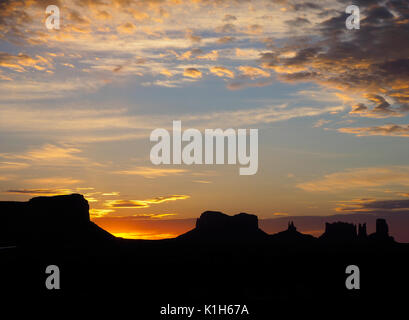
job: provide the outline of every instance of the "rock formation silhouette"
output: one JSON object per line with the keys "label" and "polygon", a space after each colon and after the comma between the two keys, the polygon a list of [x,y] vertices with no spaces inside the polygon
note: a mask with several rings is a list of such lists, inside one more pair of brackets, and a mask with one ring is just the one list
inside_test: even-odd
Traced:
{"label": "rock formation silhouette", "polygon": [[196,220],[196,228],[178,237],[178,239],[203,240],[234,240],[234,241],[267,239],[268,235],[258,227],[258,217],[255,215],[244,213],[240,213],[234,216],[230,216],[220,212],[214,211],[206,211]]}
{"label": "rock formation silhouette", "polygon": [[389,235],[389,229],[386,220],[380,218],[376,220],[376,232],[370,235],[369,234],[369,239],[373,241],[380,242],[394,242],[394,238]]}
{"label": "rock formation silhouette", "polygon": [[32,199],[27,202],[0,202],[0,243],[12,245],[13,244],[33,244],[39,242],[47,242],[48,244],[69,243],[84,243],[115,238],[113,236],[90,221],[89,212],[89,206],[87,201],[82,195],[76,194],[66,195],[48,197],[37,197]]}
{"label": "rock formation silhouette", "polygon": [[292,221],[289,221],[288,225],[288,229],[284,231],[271,235],[270,234],[270,238],[272,241],[285,243],[291,243],[310,242],[317,239],[311,235],[305,234],[303,234],[297,231],[297,229]]}
{"label": "rock formation silhouette", "polygon": [[363,242],[367,241],[378,242],[378,243],[382,242],[386,243],[390,242],[394,242],[393,237],[389,236],[389,230],[388,225],[385,219],[378,218],[376,221],[376,232],[369,235],[367,234],[366,223],[360,224],[358,226],[358,233],[357,230],[357,226],[354,224],[342,222],[326,223],[325,233],[319,237],[321,241],[344,243],[347,242],[361,241]]}
{"label": "rock formation silhouette", "polygon": [[342,222],[336,222],[332,223],[325,223],[325,231],[319,238],[320,240],[332,242],[351,242],[357,240],[357,236],[356,225],[350,223]]}
{"label": "rock formation silhouette", "polygon": [[359,224],[358,227],[358,239],[361,240],[366,240],[368,236],[367,234],[366,223],[361,224],[363,225]]}
{"label": "rock formation silhouette", "polygon": [[[60,243],[81,244],[109,240],[116,238],[90,221],[88,203],[82,195],[78,194],[51,197],[36,197],[26,202],[0,202],[0,245],[32,244],[40,242],[56,245]],[[289,221],[287,230],[275,234],[269,235],[260,229],[258,225],[258,217],[252,214],[242,213],[230,216],[218,211],[206,211],[198,218],[194,229],[176,238],[178,240],[243,242],[250,241],[271,241],[281,243],[308,243],[317,239],[313,236],[298,232],[293,222]],[[325,231],[319,238],[320,242],[339,243],[347,243],[356,241],[393,242],[393,237],[389,236],[388,225],[384,219],[376,219],[376,232],[368,236],[365,223],[358,226],[358,233],[356,224],[338,222],[325,224]]]}
{"label": "rock formation silhouette", "polygon": [[[175,239],[155,240],[137,240],[116,238],[90,222],[88,202],[80,194],[35,198],[26,202],[0,202],[0,280],[3,296],[12,294],[17,302],[24,293],[30,301],[39,296],[67,299],[72,298],[71,306],[77,306],[80,299],[89,305],[90,298],[95,300],[91,308],[104,301],[118,300],[120,306],[129,305],[140,317],[143,307],[150,314],[142,319],[158,319],[158,306],[177,301],[193,305],[207,303],[211,301],[244,301],[251,306],[251,319],[271,319],[272,302],[275,310],[286,302],[291,309],[303,302],[307,305],[324,305],[335,301],[341,306],[348,306],[355,301],[361,309],[364,300],[372,306],[377,298],[384,304],[385,298],[407,297],[399,293],[409,286],[408,261],[409,244],[393,243],[385,220],[379,219],[375,233],[367,237],[365,224],[358,226],[346,223],[328,223],[324,233],[319,239],[300,233],[293,222],[289,220],[287,230],[271,235],[260,230],[257,216],[244,213],[231,216],[218,212],[206,211],[197,219],[195,228]],[[359,266],[365,279],[359,292],[345,292],[345,267],[351,264]],[[57,265],[61,271],[61,291],[47,290],[44,284],[48,276],[45,271],[48,265]]]}

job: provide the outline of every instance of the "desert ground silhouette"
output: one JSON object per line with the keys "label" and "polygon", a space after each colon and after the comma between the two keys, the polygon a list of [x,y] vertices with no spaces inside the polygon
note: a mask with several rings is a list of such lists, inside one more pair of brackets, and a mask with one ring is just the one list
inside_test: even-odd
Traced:
{"label": "desert ground silhouette", "polygon": [[[194,229],[173,239],[157,240],[134,240],[115,237],[90,221],[88,203],[81,194],[34,198],[27,202],[0,202],[0,251],[2,291],[9,297],[41,297],[55,300],[116,301],[129,306],[127,302],[138,306],[138,310],[157,318],[160,306],[170,304],[180,305],[221,304],[246,304],[250,309],[255,320],[270,314],[272,304],[277,308],[297,304],[316,306],[334,301],[343,305],[371,305],[377,301],[385,302],[391,300],[398,301],[405,297],[400,294],[408,285],[408,261],[409,245],[397,242],[389,235],[387,221],[378,219],[376,233],[367,235],[365,225],[355,225],[343,222],[327,223],[323,234],[318,238],[298,232],[296,226],[289,220],[287,230],[271,235],[259,229],[257,216],[245,213],[230,216],[220,212],[206,211],[198,218]],[[45,270],[48,265],[57,265],[61,273],[61,290],[48,290],[44,285],[46,277]],[[360,270],[360,290],[348,290],[345,285],[346,275],[345,270],[348,265],[357,265]]]}

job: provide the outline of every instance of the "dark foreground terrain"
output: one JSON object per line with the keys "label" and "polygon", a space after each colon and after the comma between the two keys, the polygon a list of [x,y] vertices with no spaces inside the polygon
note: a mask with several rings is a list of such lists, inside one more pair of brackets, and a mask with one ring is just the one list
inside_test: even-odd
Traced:
{"label": "dark foreground terrain", "polygon": [[[217,212],[204,212],[199,219],[195,229],[175,239],[148,241],[115,238],[89,221],[88,204],[81,195],[48,197],[35,198],[26,203],[0,202],[0,263],[1,301],[4,305],[9,301],[41,301],[50,304],[69,304],[68,310],[81,304],[101,312],[108,308],[117,310],[118,317],[123,310],[132,309],[135,319],[188,319],[187,316],[160,315],[161,306],[195,306],[203,312],[194,314],[193,318],[212,319],[272,319],[281,311],[292,314],[310,311],[320,315],[327,306],[332,306],[334,313],[356,314],[357,307],[362,311],[406,303],[409,280],[408,245],[397,243],[389,236],[387,223],[380,219],[377,223],[377,232],[367,236],[365,227],[342,223],[327,224],[325,233],[318,239],[298,232],[293,224],[289,224],[288,230],[270,236],[258,228],[257,216],[245,214],[230,216]],[[48,265],[57,265],[60,270],[60,290],[48,290],[44,284],[48,276],[45,272]],[[347,290],[345,284],[348,275],[344,272],[349,264],[360,268],[360,290]],[[246,305],[250,315],[223,315],[223,305]],[[205,305],[221,305],[221,316],[203,315]]]}

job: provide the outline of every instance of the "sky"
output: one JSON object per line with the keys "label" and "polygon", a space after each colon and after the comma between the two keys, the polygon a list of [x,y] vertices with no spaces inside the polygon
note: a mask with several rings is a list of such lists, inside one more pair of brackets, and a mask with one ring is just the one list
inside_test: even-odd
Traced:
{"label": "sky", "polygon": [[[347,1],[237,0],[65,0],[0,1],[0,200],[25,201],[35,196],[80,193],[90,202],[92,220],[114,234],[130,238],[160,239],[183,233],[194,226],[194,220],[205,210],[216,210],[231,214],[246,212],[256,214],[262,220],[342,214],[347,217],[390,215],[398,226],[399,218],[409,214],[409,41],[409,3],[403,0],[353,0],[360,10],[360,29],[348,30],[345,25]],[[157,128],[171,129],[174,120],[181,120],[182,129],[258,129],[259,148],[258,172],[254,175],[239,175],[239,165],[153,165],[150,160],[150,133]],[[60,8],[60,28],[51,30],[46,27],[46,7],[52,4]],[[314,233],[316,228],[300,226],[303,231]]]}

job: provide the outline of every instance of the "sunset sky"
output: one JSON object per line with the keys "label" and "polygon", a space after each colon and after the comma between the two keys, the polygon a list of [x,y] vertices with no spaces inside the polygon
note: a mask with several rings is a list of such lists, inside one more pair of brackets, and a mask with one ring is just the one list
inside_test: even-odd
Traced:
{"label": "sunset sky", "polygon": [[[206,210],[216,210],[231,214],[246,212],[256,214],[262,219],[282,217],[345,214],[409,214],[409,3],[405,0],[335,0],[329,1],[251,0],[37,0],[6,1],[0,3],[0,200],[26,200],[34,196],[76,193],[84,194],[90,203],[92,220],[116,235],[138,238],[163,238],[177,235],[192,227],[196,217]],[[239,176],[239,165],[152,165],[149,157],[153,142],[149,141],[150,132],[157,128],[172,129],[172,120],[182,120],[182,129],[229,128],[259,129],[259,162],[257,175]],[[359,5],[361,13],[360,30],[347,30],[345,8],[351,4]],[[58,5],[61,15],[60,30],[47,30],[45,9],[49,4]]]}

